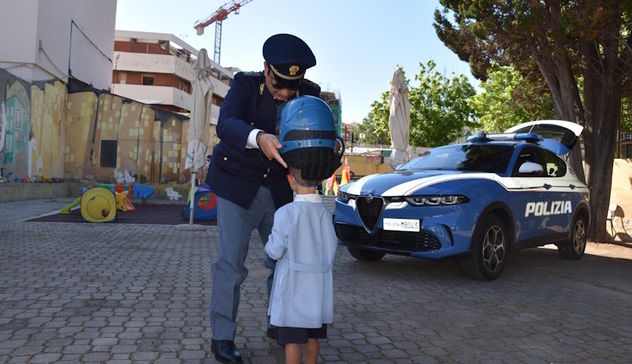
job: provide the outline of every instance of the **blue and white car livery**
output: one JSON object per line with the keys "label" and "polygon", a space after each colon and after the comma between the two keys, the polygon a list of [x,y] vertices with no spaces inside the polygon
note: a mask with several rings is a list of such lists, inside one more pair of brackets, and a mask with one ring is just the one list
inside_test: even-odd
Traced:
{"label": "blue and white car livery", "polygon": [[353,256],[360,260],[377,261],[387,253],[434,259],[459,256],[466,273],[474,278],[490,280],[499,277],[504,269],[508,251],[537,246],[555,242],[562,258],[581,259],[586,245],[586,234],[590,216],[588,201],[589,191],[570,168],[565,158],[576,142],[583,128],[578,124],[556,120],[543,120],[518,125],[501,134],[487,135],[480,133],[470,138],[468,143],[438,147],[399,167],[393,173],[370,175],[342,187],[336,200],[334,223],[340,243],[346,245]]}

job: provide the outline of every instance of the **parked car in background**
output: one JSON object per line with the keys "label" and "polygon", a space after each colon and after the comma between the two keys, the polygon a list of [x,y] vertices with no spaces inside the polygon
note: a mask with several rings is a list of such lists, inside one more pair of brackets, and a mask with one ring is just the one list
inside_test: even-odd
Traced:
{"label": "parked car in background", "polygon": [[336,200],[334,223],[339,242],[347,247],[352,256],[362,261],[378,261],[386,254],[395,254],[427,259],[458,258],[467,274],[473,278],[491,280],[500,276],[506,265],[508,253],[514,250],[555,243],[561,256],[570,259],[580,259],[584,253],[590,213],[588,188],[569,167],[566,156],[576,143],[583,128],[578,124],[555,120],[529,122],[516,126],[501,134],[477,133],[466,143],[438,147],[399,167],[392,173],[370,175],[342,187]]}

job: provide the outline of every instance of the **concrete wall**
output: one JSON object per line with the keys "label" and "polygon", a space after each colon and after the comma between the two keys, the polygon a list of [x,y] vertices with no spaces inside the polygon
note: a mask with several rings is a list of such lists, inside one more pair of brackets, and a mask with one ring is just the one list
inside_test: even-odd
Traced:
{"label": "concrete wall", "polygon": [[35,199],[44,199],[70,197],[80,197],[81,185],[77,183],[15,183],[11,184],[7,183],[0,183],[0,202],[17,201]]}
{"label": "concrete wall", "polygon": [[624,241],[632,241],[632,159],[615,159],[613,167],[612,186],[610,202],[615,207],[614,214],[615,218],[612,225],[608,222],[607,228],[615,240]]}
{"label": "concrete wall", "polygon": [[114,27],[116,7],[116,0],[67,0],[61,1],[39,0],[13,0],[3,2],[0,18],[0,67],[29,82],[57,79],[67,82],[70,75],[99,89],[109,89],[111,84],[112,57],[114,40]]}
{"label": "concrete wall", "polygon": [[[39,0],[23,0],[21,1],[12,1],[4,3],[0,12],[0,67],[11,69],[13,73],[25,80],[33,80],[33,66],[27,66],[36,63],[37,45],[37,23],[39,8]],[[21,63],[26,63],[26,66],[21,67]],[[50,74],[45,77],[50,78]]]}
{"label": "concrete wall", "polygon": [[[113,182],[115,170],[127,171],[132,175],[136,175],[139,182],[163,183],[185,181],[188,175],[184,168],[184,163],[180,162],[186,154],[186,145],[188,126],[188,120],[176,114],[163,111],[113,94],[103,93],[97,95],[93,92],[87,91],[69,94],[69,102],[67,122],[68,140],[85,142],[68,142],[66,149],[66,170],[64,175],[65,179],[92,179],[105,182]],[[116,141],[116,167],[102,166],[102,141]]]}

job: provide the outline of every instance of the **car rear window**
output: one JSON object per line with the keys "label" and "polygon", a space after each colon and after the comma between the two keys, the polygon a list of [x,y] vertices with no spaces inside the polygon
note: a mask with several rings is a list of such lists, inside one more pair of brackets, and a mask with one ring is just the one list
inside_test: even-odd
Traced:
{"label": "car rear window", "polygon": [[398,168],[398,170],[445,170],[486,172],[499,174],[506,172],[511,157],[513,152],[513,146],[509,145],[473,144],[466,144],[462,145],[452,145],[435,148],[429,151],[417,158]]}

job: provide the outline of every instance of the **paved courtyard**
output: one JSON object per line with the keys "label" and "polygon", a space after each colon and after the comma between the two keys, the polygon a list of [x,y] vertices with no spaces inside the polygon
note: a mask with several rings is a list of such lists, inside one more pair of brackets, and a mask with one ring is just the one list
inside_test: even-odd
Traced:
{"label": "paved courtyard", "polygon": [[[378,263],[359,263],[340,246],[334,270],[336,322],[330,327],[329,338],[321,343],[321,363],[629,363],[632,359],[632,247],[591,243],[582,261],[559,260],[556,250],[546,247],[514,253],[502,277],[490,283],[466,279],[457,264],[388,256]],[[91,362],[124,363],[147,363],[215,362],[210,351],[209,306],[211,286],[210,263],[216,254],[217,231],[214,226],[200,232],[178,230],[173,225],[150,225],[28,222],[24,220],[57,210],[71,201],[67,199],[12,202],[0,204],[0,363]],[[243,286],[236,342],[247,363],[282,363],[283,348],[264,336],[266,301],[262,242],[253,234],[247,265],[250,273]]]}

